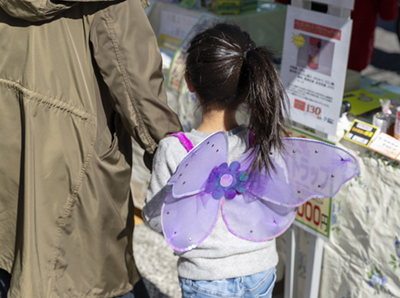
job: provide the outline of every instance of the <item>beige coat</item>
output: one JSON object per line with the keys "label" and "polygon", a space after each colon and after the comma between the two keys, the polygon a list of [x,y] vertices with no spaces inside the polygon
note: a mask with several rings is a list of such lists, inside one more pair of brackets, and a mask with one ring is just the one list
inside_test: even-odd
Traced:
{"label": "beige coat", "polygon": [[181,129],[176,115],[167,107],[161,67],[161,59],[153,32],[139,0],[113,1],[86,1],[26,0],[0,0],[0,86],[0,267],[13,274],[9,297],[37,298],[52,297],[113,297],[127,293],[139,278],[132,253],[133,207],[129,187],[130,174],[130,135],[149,153],[153,154],[159,140],[169,134]]}

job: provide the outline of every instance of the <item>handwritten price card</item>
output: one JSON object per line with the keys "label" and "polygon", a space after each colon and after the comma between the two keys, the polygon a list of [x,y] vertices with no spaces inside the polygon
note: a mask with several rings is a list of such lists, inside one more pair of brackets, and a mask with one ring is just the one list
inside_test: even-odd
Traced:
{"label": "handwritten price card", "polygon": [[398,140],[385,133],[381,133],[371,144],[369,148],[392,159],[395,159],[400,160],[400,140]]}

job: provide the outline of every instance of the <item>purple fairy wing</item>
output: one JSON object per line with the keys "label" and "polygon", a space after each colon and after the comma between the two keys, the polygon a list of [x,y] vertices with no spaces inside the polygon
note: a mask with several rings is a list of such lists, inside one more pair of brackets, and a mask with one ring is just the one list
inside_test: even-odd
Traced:
{"label": "purple fairy wing", "polygon": [[285,149],[282,153],[286,166],[288,181],[293,190],[297,199],[287,205],[298,206],[313,198],[328,198],[334,196],[346,182],[355,177],[359,171],[359,165],[357,159],[348,152],[338,147],[322,142],[308,139],[292,138],[283,139]]}
{"label": "purple fairy wing", "polygon": [[251,171],[251,167],[256,156],[258,148],[257,146],[254,150],[246,152],[238,161],[241,165],[240,170],[248,172],[248,178],[246,182],[248,195],[261,198],[266,201],[279,205],[290,207],[295,207],[302,204],[297,204],[298,200],[289,182],[289,177],[286,163],[281,154],[271,151],[270,153],[275,169],[268,172],[263,167],[261,170],[257,168],[255,171]]}
{"label": "purple fairy wing", "polygon": [[214,227],[218,218],[218,214],[221,200],[214,199],[211,194],[203,192],[183,198],[174,198],[171,192],[170,192],[165,201],[162,208],[161,219],[164,236],[166,241],[174,250],[183,252],[193,249],[206,239]]}
{"label": "purple fairy wing", "polygon": [[184,197],[198,193],[203,190],[204,190],[205,184],[210,173],[215,167],[227,161],[228,142],[226,134],[223,132],[218,132],[211,135],[205,139],[190,151],[181,162],[173,176],[172,176],[168,182],[169,185],[173,185],[172,192],[173,197],[178,198]]}
{"label": "purple fairy wing", "polygon": [[232,200],[225,200],[222,209],[222,214],[228,229],[235,235],[243,239],[257,242],[270,240],[279,236],[290,227],[296,215],[296,208],[292,207],[281,206],[254,196],[248,192],[238,195]]}
{"label": "purple fairy wing", "polygon": [[306,139],[288,138],[283,140],[285,148],[281,154],[271,151],[270,155],[275,167],[275,171],[271,169],[269,173],[264,169],[251,171],[251,166],[257,153],[258,147],[242,156],[238,161],[240,165],[240,171],[245,171],[249,174],[246,182],[246,189],[242,194],[238,194],[231,200],[225,199],[222,208],[223,218],[229,230],[235,235],[241,238],[253,241],[263,241],[272,239],[283,233],[292,223],[296,215],[297,206],[301,205],[311,198],[329,198],[338,192],[345,182],[355,177],[359,170],[358,162],[351,154],[340,148],[322,142]]}
{"label": "purple fairy wing", "polygon": [[[275,152],[271,152],[271,157],[275,167],[275,171],[271,170],[269,174],[263,169],[254,173],[250,173],[247,183],[248,187],[248,192],[270,202],[289,207],[294,207],[302,205],[308,200],[314,198],[327,198],[331,197],[337,193],[344,183],[356,176],[359,170],[358,160],[348,152],[338,147],[322,142],[308,139],[296,138],[283,138],[284,148],[281,154]],[[254,159],[255,154],[247,153],[239,161],[242,165],[240,170],[248,171]],[[285,188],[289,188],[294,192],[295,196],[278,196],[265,195],[271,193],[271,187],[276,189],[277,194]],[[270,178],[277,183],[264,183]]]}

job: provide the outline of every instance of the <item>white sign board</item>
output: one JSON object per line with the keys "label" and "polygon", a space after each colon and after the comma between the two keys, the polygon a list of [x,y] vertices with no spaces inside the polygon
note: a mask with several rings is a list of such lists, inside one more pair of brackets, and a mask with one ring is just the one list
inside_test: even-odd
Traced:
{"label": "white sign board", "polygon": [[339,7],[350,9],[352,10],[354,7],[354,0],[319,0],[315,1],[318,2],[333,5]]}
{"label": "white sign board", "polygon": [[291,119],[299,123],[330,135],[335,135],[342,102],[347,65],[352,24],[351,20],[290,6],[289,5],[287,13],[281,73],[281,79],[289,97],[291,106],[290,111]]}
{"label": "white sign board", "polygon": [[178,8],[170,7],[162,7],[160,14],[160,28],[158,34],[158,44],[161,49],[173,56],[178,47],[182,41],[198,20],[202,14],[187,12],[189,11]]}

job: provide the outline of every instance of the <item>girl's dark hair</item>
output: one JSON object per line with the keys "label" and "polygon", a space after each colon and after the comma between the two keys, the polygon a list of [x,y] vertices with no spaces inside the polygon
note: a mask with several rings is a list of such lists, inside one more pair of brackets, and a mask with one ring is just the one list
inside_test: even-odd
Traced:
{"label": "girl's dark hair", "polygon": [[253,138],[249,150],[260,144],[252,169],[265,166],[267,170],[274,169],[270,154],[271,150],[276,149],[280,152],[284,148],[280,137],[285,133],[284,124],[287,113],[287,96],[271,59],[274,53],[265,47],[257,47],[254,41],[252,41],[248,33],[241,30],[238,26],[224,23],[220,23],[194,36],[187,52],[186,71],[192,84],[200,99],[200,103],[204,111],[213,108],[227,108],[236,109],[243,103],[247,104],[250,114],[250,121],[249,125]]}

